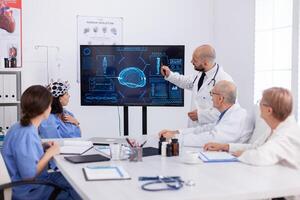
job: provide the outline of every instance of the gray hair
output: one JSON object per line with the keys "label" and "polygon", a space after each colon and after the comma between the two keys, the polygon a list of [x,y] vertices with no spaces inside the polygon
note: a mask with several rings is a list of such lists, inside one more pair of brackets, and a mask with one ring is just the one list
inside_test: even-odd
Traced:
{"label": "gray hair", "polygon": [[219,81],[215,86],[215,88],[219,94],[220,93],[224,98],[224,101],[227,103],[231,104],[235,104],[237,95],[237,88],[234,83],[229,81],[223,80],[221,81]]}

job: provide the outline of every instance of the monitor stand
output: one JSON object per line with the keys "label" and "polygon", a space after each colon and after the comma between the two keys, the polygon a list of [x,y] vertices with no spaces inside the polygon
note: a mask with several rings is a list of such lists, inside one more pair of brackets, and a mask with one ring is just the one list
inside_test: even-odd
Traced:
{"label": "monitor stand", "polygon": [[[124,127],[124,136],[128,136],[129,134],[129,122],[128,118],[129,120],[128,106],[124,106],[123,111]],[[142,106],[142,133],[143,135],[147,135],[147,106]]]}
{"label": "monitor stand", "polygon": [[128,106],[124,106],[123,109],[123,113],[124,127],[124,136],[128,136],[129,135],[128,130],[129,130],[128,126],[129,128],[128,119],[129,115],[128,114]]}
{"label": "monitor stand", "polygon": [[143,135],[147,135],[147,106],[142,106],[142,133]]}

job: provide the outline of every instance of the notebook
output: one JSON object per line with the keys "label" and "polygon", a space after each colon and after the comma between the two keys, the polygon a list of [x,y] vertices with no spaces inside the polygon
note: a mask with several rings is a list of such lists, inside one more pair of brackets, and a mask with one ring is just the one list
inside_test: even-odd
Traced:
{"label": "notebook", "polygon": [[94,154],[92,155],[85,155],[73,156],[63,157],[70,162],[75,163],[82,163],[95,162],[108,161],[111,159],[104,156],[98,154]]}
{"label": "notebook", "polygon": [[122,166],[86,166],[88,167],[84,167],[83,170],[85,177],[87,181],[112,180],[126,180],[131,179],[131,178],[127,172],[126,172]]}
{"label": "notebook", "polygon": [[78,155],[80,155],[84,153],[93,148],[93,143],[90,141],[86,141],[68,140],[64,140],[60,148],[60,154]]}
{"label": "notebook", "polygon": [[226,152],[219,152],[211,151],[207,151],[205,152],[200,152],[199,154],[199,158],[204,162],[238,162],[237,158],[230,154]]}
{"label": "notebook", "polygon": [[159,155],[158,148],[150,147],[144,147],[143,150],[143,157],[154,156],[155,155]]}

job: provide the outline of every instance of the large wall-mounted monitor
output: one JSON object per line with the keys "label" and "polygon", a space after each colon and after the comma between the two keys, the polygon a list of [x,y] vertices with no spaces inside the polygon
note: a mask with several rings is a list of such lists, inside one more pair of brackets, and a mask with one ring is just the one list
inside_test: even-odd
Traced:
{"label": "large wall-mounted monitor", "polygon": [[183,74],[184,72],[184,45],[80,45],[80,52],[81,86],[81,105],[99,105],[122,106],[184,106],[184,94],[183,90],[167,81],[163,77],[160,72],[160,68],[162,64],[167,65],[174,71]]}

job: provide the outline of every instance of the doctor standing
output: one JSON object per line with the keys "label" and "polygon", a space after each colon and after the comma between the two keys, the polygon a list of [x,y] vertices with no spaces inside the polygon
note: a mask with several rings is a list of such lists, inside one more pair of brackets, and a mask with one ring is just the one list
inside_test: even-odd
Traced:
{"label": "doctor standing", "polygon": [[217,82],[224,80],[233,81],[230,75],[226,73],[220,65],[215,62],[216,56],[215,50],[212,46],[208,45],[202,45],[194,50],[191,62],[198,73],[197,75],[188,76],[182,75],[176,72],[172,72],[168,66],[161,66],[161,74],[166,78],[164,79],[176,85],[181,88],[190,90],[192,91],[191,110],[188,114],[189,119],[188,122],[188,127],[195,127],[199,125],[216,122],[220,113],[217,109],[213,108],[213,104],[210,92]]}

